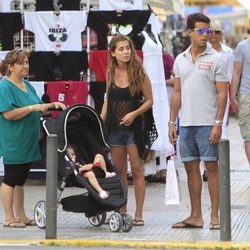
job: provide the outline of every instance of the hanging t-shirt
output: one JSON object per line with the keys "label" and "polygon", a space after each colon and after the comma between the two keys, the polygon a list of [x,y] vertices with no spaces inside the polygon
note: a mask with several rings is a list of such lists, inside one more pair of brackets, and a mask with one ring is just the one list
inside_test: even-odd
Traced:
{"label": "hanging t-shirt", "polygon": [[10,4],[12,0],[0,0],[0,12],[10,12],[11,11]]}
{"label": "hanging t-shirt", "polygon": [[10,51],[0,51],[0,62],[4,59],[5,59],[6,54]]}
{"label": "hanging t-shirt", "polygon": [[2,49],[3,51],[7,50],[11,50],[14,49],[14,43],[13,36],[15,33],[20,31],[23,27],[22,19],[21,17],[21,13],[0,13],[0,33],[1,31],[0,39],[0,43],[2,43]]}
{"label": "hanging t-shirt", "polygon": [[130,11],[124,11],[121,13],[114,11],[90,11],[88,15],[88,26],[93,29],[94,29],[97,34],[98,38],[98,46],[97,46],[99,50],[103,50],[107,49],[107,47],[112,37],[118,34],[122,34],[127,35],[132,38],[135,44],[136,49],[137,47],[137,34],[142,31],[150,16],[152,10],[144,10],[140,11],[132,10]]}
{"label": "hanging t-shirt", "polygon": [[80,72],[87,72],[88,63],[87,54],[85,50],[80,52],[61,52],[58,55],[53,52],[32,52],[29,59],[30,63],[30,75],[32,76],[32,80],[37,81],[50,81],[69,80],[73,80],[77,81],[80,80]]}
{"label": "hanging t-shirt", "polygon": [[89,93],[93,99],[94,101],[94,106],[96,111],[100,114],[101,112],[104,100],[104,98],[106,90],[106,82],[104,81],[102,82],[90,82],[90,88]]}
{"label": "hanging t-shirt", "polygon": [[[97,81],[106,81],[106,74],[108,62],[108,51],[106,50],[91,50],[90,53],[89,68],[95,72],[96,80]],[[142,60],[143,58],[143,56],[142,51],[136,51],[138,55]]]}
{"label": "hanging t-shirt", "polygon": [[[58,0],[58,7],[62,10],[80,10],[80,0]],[[36,11],[52,11],[55,9],[53,5],[53,1],[51,0],[36,0]]]}
{"label": "hanging t-shirt", "polygon": [[[67,107],[72,105],[75,104],[86,104],[86,102],[88,94],[88,82],[74,81],[65,82],[67,81],[62,81],[60,82],[47,82],[47,92],[46,92],[50,99],[50,102],[60,102],[64,103]],[[52,112],[52,117],[53,117],[57,116],[59,112],[55,111],[56,112]]]}
{"label": "hanging t-shirt", "polygon": [[111,10],[142,10],[143,8],[143,1],[141,0],[99,0],[99,10],[106,10],[104,11]]}
{"label": "hanging t-shirt", "polygon": [[81,51],[82,47],[81,32],[85,31],[87,15],[86,17],[86,11],[61,11],[59,15],[55,15],[53,11],[42,11],[38,12],[24,12],[25,29],[31,31],[35,34],[35,51]]}
{"label": "hanging t-shirt", "polygon": [[35,81],[30,81],[30,83],[35,90],[37,95],[41,100],[42,98],[45,93],[45,86],[44,81],[39,81],[33,82]]}
{"label": "hanging t-shirt", "polygon": [[158,34],[160,34],[162,29],[163,28],[161,23],[160,22],[157,18],[155,14],[156,13],[151,13],[150,17],[148,21],[148,24],[151,24],[151,28],[152,32],[154,32]]}

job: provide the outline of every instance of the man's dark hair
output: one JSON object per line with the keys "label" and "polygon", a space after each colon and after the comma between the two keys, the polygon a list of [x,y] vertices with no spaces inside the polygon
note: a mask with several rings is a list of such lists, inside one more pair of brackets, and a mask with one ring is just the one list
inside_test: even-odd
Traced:
{"label": "man's dark hair", "polygon": [[198,22],[208,23],[208,24],[210,23],[210,19],[205,15],[201,13],[196,13],[189,15],[187,21],[187,29],[194,29],[195,27],[195,23]]}

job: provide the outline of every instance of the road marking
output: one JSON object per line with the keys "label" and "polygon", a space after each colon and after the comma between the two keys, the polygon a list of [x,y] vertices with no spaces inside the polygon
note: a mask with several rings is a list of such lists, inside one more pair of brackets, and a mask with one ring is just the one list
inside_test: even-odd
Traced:
{"label": "road marking", "polygon": [[103,240],[88,240],[84,239],[80,240],[72,239],[51,239],[49,240],[0,240],[0,246],[4,245],[6,246],[17,245],[21,246],[26,245],[36,245],[59,246],[64,246],[87,247],[94,247],[103,246],[117,247],[140,248],[172,248],[184,248],[189,249],[187,248],[199,249],[203,248],[210,249],[220,248],[224,250],[225,249],[230,249],[234,248],[239,249],[250,250],[250,243],[226,242],[172,242],[174,241],[168,242],[163,242],[141,241],[125,241]]}

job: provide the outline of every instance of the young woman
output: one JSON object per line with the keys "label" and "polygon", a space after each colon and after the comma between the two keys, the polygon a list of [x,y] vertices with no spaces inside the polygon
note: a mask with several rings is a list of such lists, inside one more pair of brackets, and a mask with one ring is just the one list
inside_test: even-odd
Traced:
{"label": "young woman", "polygon": [[[135,134],[138,129],[138,122],[141,115],[152,107],[153,103],[151,84],[149,79],[137,55],[132,42],[129,37],[120,34],[111,39],[109,46],[109,61],[107,75],[107,80],[106,99],[103,106],[101,117],[106,121],[111,148],[111,156],[124,184],[126,192],[128,191],[127,174],[127,154],[129,157],[134,183],[136,206],[134,221],[134,225],[140,226],[144,226],[143,215],[143,208],[145,193],[145,184],[143,168],[143,161],[140,157],[140,147],[138,143],[135,139]],[[121,214],[126,213],[126,206],[120,209]]]}
{"label": "young woman", "polygon": [[65,109],[64,104],[57,102],[53,103],[43,104],[37,95],[34,89],[28,81],[23,78],[28,75],[29,65],[28,59],[29,53],[21,49],[17,49],[7,53],[5,59],[1,61],[0,72],[7,77],[0,84],[0,153],[3,157],[4,167],[4,175],[3,182],[1,186],[1,193],[5,216],[4,226],[11,227],[21,228],[29,225],[34,226],[36,221],[27,217],[24,207],[24,191],[23,186],[28,177],[32,162],[41,159],[39,148],[40,126],[40,112],[44,112],[51,108],[60,108]]}

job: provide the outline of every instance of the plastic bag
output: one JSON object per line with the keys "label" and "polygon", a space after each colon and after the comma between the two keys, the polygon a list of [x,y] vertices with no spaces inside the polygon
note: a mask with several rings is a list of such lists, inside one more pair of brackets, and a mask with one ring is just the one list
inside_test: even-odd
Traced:
{"label": "plastic bag", "polygon": [[171,158],[168,162],[167,169],[166,181],[165,192],[165,204],[168,205],[175,205],[180,204],[180,199],[178,185],[175,166],[174,159],[175,158]]}

